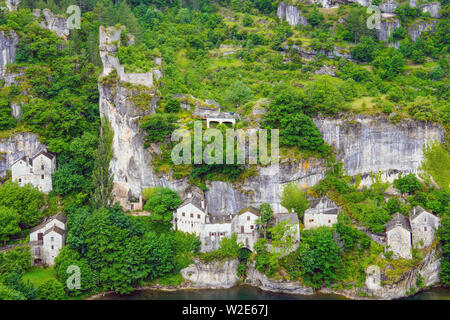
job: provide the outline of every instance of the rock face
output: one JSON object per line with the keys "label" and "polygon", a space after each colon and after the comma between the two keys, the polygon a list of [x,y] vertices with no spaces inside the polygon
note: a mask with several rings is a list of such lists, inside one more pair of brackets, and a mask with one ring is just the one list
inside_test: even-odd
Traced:
{"label": "rock face", "polygon": [[432,2],[434,3],[430,3],[424,4],[419,6],[420,10],[424,13],[429,13],[432,18],[440,18],[441,16],[440,12],[441,8],[441,3],[439,2]]}
{"label": "rock face", "polygon": [[296,6],[292,5],[287,5],[286,3],[282,2],[278,6],[277,10],[277,14],[278,18],[282,21],[286,20],[291,26],[302,25],[306,25],[307,23],[306,19],[302,14],[301,12]]}
{"label": "rock face", "polygon": [[234,286],[239,282],[239,278],[237,276],[237,269],[239,262],[236,258],[235,260],[217,261],[209,263],[202,262],[197,260],[195,263],[186,268],[181,271],[182,276],[187,280],[191,282],[193,287],[202,288],[229,288]]}
{"label": "rock face", "polygon": [[357,3],[358,4],[366,7],[370,5],[371,4],[371,0],[313,0],[310,2],[314,3],[319,4],[324,8],[327,8],[338,7],[340,3],[341,4]]}
{"label": "rock face", "polygon": [[399,5],[396,1],[392,0],[388,0],[384,2],[382,2],[379,6],[381,11],[385,13],[394,13],[394,12]]}
{"label": "rock face", "polygon": [[60,37],[65,39],[70,35],[70,30],[68,27],[66,18],[53,14],[50,10],[46,9],[40,10],[41,9],[36,9],[32,12],[36,20],[40,21],[40,25],[43,29],[47,29],[51,31],[56,33]]}
{"label": "rock face", "polygon": [[[113,27],[105,28],[101,25],[99,33],[100,37],[100,44],[99,48],[103,66],[103,71],[102,76],[107,76],[114,70],[116,71],[121,81],[130,83],[136,85],[141,85],[152,88],[154,84],[154,77],[157,81],[162,76],[162,72],[158,69],[145,73],[126,73],[124,67],[120,65],[119,59],[115,55],[116,52],[121,41],[121,34],[124,28],[117,28]],[[155,64],[159,63],[156,60]],[[126,45],[131,43],[127,43]],[[160,60],[159,64],[161,64]]]}
{"label": "rock face", "polygon": [[[385,42],[387,44],[389,43],[389,39],[395,29],[399,28],[401,26],[400,21],[395,15],[389,13],[385,13],[384,15],[383,13],[380,22],[380,29],[376,29],[378,39],[381,41]],[[394,43],[394,47],[398,48],[398,43]]]}
{"label": "rock face", "polygon": [[444,133],[442,128],[436,124],[410,120],[403,120],[400,124],[394,125],[387,119],[380,117],[360,116],[349,120],[329,119],[316,119],[315,123],[321,132],[325,141],[335,147],[338,153],[338,158],[343,161],[345,170],[350,175],[362,174],[362,186],[370,181],[369,172],[382,172],[382,178],[392,182],[397,176],[399,172],[418,173],[418,169],[423,158],[422,149],[426,142],[433,140],[442,141]]}
{"label": "rock face", "polygon": [[20,2],[20,0],[4,0],[4,4],[5,4],[7,9],[11,12],[16,11],[18,6]]}
{"label": "rock face", "polygon": [[247,272],[247,276],[246,283],[257,286],[263,290],[274,292],[281,292],[285,293],[307,295],[311,295],[315,293],[313,288],[304,286],[297,282],[290,281],[269,279],[269,278],[254,268],[251,264]]}
{"label": "rock face", "polygon": [[6,72],[6,65],[15,62],[16,52],[16,46],[18,42],[18,37],[16,33],[12,30],[8,31],[0,31],[0,52],[1,50],[0,59],[0,79],[4,79]]}
{"label": "rock face", "polygon": [[[381,287],[379,280],[377,282],[377,277],[372,277],[372,284],[365,287],[367,293],[375,298],[382,299],[398,299],[409,295],[412,288],[417,288],[417,281],[420,274],[423,278],[423,285],[426,287],[438,284],[440,281],[439,275],[440,269],[440,263],[439,252],[433,248],[426,255],[422,261],[418,266],[413,268],[404,275],[401,280],[392,284],[386,284]],[[381,275],[381,279],[383,279],[383,275]]]}
{"label": "rock face", "polygon": [[24,132],[25,133],[15,134],[10,137],[6,139],[0,140],[0,176],[6,176],[6,171],[10,169],[13,162],[23,156],[33,157],[37,152],[46,147],[38,139],[36,135],[32,133]]}
{"label": "rock face", "polygon": [[437,24],[437,20],[433,20],[429,21],[418,21],[410,25],[408,29],[408,34],[414,42],[419,38],[422,32],[434,32],[436,24]]}

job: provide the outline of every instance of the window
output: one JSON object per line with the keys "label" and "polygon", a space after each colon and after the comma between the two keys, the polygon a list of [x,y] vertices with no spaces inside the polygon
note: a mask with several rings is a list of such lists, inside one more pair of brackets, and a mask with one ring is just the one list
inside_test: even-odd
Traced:
{"label": "window", "polygon": [[17,180],[20,182],[22,182],[22,179],[20,178]]}
{"label": "window", "polygon": [[52,235],[51,239],[52,243],[54,241],[54,237]]}
{"label": "window", "polygon": [[250,221],[250,216],[247,216],[247,221]]}
{"label": "window", "polygon": [[44,170],[44,165],[41,165],[41,170]]}
{"label": "window", "polygon": [[313,219],[309,219],[309,221],[310,223],[314,221]]}
{"label": "window", "polygon": [[197,218],[200,219],[200,214],[199,215],[198,213]]}
{"label": "window", "polygon": [[44,179],[44,175],[41,175],[41,179]]}
{"label": "window", "polygon": [[53,244],[51,247],[52,251],[54,248]]}
{"label": "window", "polygon": [[253,224],[252,226],[251,224],[250,229],[252,229],[253,231],[254,227]]}
{"label": "window", "polygon": [[190,217],[193,218],[193,214],[191,212]]}
{"label": "window", "polygon": [[328,223],[331,223],[331,220],[328,220]]}
{"label": "window", "polygon": [[427,231],[427,227],[425,225],[424,230],[425,231]]}
{"label": "window", "polygon": [[185,217],[185,212],[184,213],[183,211],[182,216]]}

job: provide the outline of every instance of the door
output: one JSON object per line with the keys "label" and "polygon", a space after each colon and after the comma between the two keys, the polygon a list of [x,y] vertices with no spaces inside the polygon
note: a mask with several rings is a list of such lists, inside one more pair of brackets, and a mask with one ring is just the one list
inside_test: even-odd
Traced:
{"label": "door", "polygon": [[43,239],[43,233],[38,233],[38,241],[42,241]]}

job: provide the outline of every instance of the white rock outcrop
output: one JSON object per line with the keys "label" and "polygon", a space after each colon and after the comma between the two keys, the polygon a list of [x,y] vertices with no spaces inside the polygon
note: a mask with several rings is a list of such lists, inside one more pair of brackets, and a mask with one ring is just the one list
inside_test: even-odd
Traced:
{"label": "white rock outcrop", "polygon": [[16,58],[16,46],[19,40],[17,35],[15,31],[12,30],[8,31],[0,31],[0,79],[4,79],[6,72],[6,66],[15,62]]}
{"label": "white rock outcrop", "polygon": [[191,283],[191,287],[204,288],[230,288],[238,284],[239,278],[237,275],[237,268],[239,264],[239,260],[235,259],[233,260],[217,261],[209,262],[209,263],[196,260],[195,263],[182,270],[181,271],[182,276]]}
{"label": "white rock outcrop", "polygon": [[47,29],[56,33],[60,37],[66,40],[70,33],[70,30],[67,23],[67,19],[65,17],[57,15],[52,12],[48,9],[39,10],[41,9],[34,9],[33,13],[35,20],[38,20],[40,25],[43,29]]}

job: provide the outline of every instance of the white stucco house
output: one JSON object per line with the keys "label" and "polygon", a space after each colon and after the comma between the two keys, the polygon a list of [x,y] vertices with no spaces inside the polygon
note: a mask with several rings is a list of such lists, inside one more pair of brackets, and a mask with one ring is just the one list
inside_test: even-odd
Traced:
{"label": "white stucco house", "polygon": [[258,228],[257,221],[260,217],[260,213],[259,210],[253,207],[249,207],[241,210],[233,219],[232,223],[232,227],[233,233],[237,234],[237,242],[243,244],[247,248],[252,251],[255,244],[259,238],[259,233]]}
{"label": "white stucco house", "polygon": [[54,260],[58,255],[61,249],[65,245],[66,233],[66,218],[63,214],[59,213],[54,216],[48,218],[40,224],[30,230],[30,245],[35,264],[44,264],[50,266],[54,264]]}
{"label": "white stucco house", "polygon": [[322,197],[314,200],[309,208],[305,212],[303,216],[303,223],[306,229],[314,228],[324,226],[330,227],[334,225],[337,221],[338,214],[341,210],[335,203],[326,197]]}
{"label": "white stucco house", "polygon": [[393,215],[393,218],[387,222],[386,227],[386,234],[387,246],[389,246],[389,250],[393,252],[393,257],[396,258],[412,259],[411,246],[411,227],[409,219],[398,212]]}
{"label": "white stucco house", "polygon": [[205,199],[196,194],[192,194],[175,210],[173,220],[174,229],[177,230],[189,233],[193,233],[199,236],[203,233],[204,226],[206,223],[207,209]]}
{"label": "white stucco house", "polygon": [[436,216],[419,206],[415,206],[409,213],[409,217],[412,233],[412,238],[414,247],[421,248],[430,246],[433,242],[436,230],[440,227],[440,219]]}
{"label": "white stucco house", "polygon": [[45,150],[42,150],[30,158],[25,156],[17,160],[11,165],[12,181],[17,182],[21,187],[29,183],[38,188],[42,193],[49,193],[52,189],[52,176],[56,169],[56,157],[54,154],[50,153]]}

